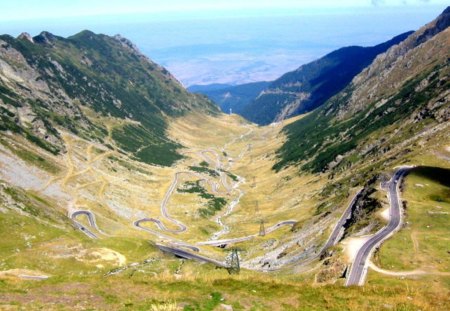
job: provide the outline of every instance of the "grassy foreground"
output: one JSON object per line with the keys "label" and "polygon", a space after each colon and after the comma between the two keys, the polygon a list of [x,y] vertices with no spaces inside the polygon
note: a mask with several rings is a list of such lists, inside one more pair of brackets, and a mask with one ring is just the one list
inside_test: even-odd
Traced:
{"label": "grassy foreground", "polygon": [[[346,288],[339,285],[330,285],[322,287],[314,287],[301,280],[279,280],[270,277],[253,275],[227,276],[225,270],[221,276],[209,277],[205,274],[199,277],[187,277],[165,274],[155,276],[140,272],[127,272],[118,276],[105,277],[100,275],[64,277],[52,278],[45,281],[22,281],[4,280],[0,281],[0,308],[49,309],[86,309],[121,310],[221,310],[223,304],[230,306],[235,310],[440,310],[444,310],[449,304],[448,292],[436,290],[414,281],[394,281],[379,280],[361,288]],[[218,275],[217,271],[209,271],[214,275]]]}
{"label": "grassy foreground", "polygon": [[[2,270],[6,271],[18,267],[25,269],[24,274],[34,271],[50,276],[47,280],[29,280],[6,274],[0,275],[0,310],[225,310],[229,305],[235,310],[445,310],[450,303],[448,294],[450,286],[448,276],[429,276],[408,280],[383,276],[371,272],[367,286],[346,288],[339,280],[335,285],[313,286],[314,273],[296,274],[286,271],[271,274],[242,270],[239,275],[229,275],[225,269],[216,269],[210,265],[187,261],[161,253],[143,238],[112,237],[92,241],[74,229],[63,233],[58,229],[46,230],[45,236],[40,233],[45,225],[32,218],[0,214],[2,225],[0,233],[11,237],[8,241],[3,239],[0,246]],[[105,276],[120,264],[120,254],[126,254],[126,269],[114,275]],[[14,243],[27,235],[29,243]]]}

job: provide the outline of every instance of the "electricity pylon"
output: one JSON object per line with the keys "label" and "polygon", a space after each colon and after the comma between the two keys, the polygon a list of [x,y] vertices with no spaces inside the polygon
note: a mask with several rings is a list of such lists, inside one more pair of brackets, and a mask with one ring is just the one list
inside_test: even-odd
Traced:
{"label": "electricity pylon", "polygon": [[259,236],[265,236],[266,232],[265,229],[264,220],[262,220],[261,219],[260,224]]}
{"label": "electricity pylon", "polygon": [[240,264],[238,250],[237,248],[233,248],[232,251],[231,255],[230,264],[228,268],[228,272],[231,274],[239,274],[240,270]]}

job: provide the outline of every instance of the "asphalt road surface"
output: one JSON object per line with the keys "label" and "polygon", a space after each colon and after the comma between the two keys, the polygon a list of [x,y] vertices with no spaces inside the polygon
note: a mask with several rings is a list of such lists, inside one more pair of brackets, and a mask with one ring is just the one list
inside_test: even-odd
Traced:
{"label": "asphalt road surface", "polygon": [[351,202],[348,206],[335,226],[332,232],[327,241],[323,247],[321,252],[319,253],[320,255],[330,247],[335,245],[341,239],[344,232],[344,225],[351,215],[352,208],[355,203],[359,197],[362,191],[362,188],[353,198]]}
{"label": "asphalt road surface", "polygon": [[374,249],[377,247],[395,231],[400,227],[401,221],[401,204],[399,194],[399,189],[403,176],[412,168],[408,167],[402,167],[397,169],[392,178],[386,185],[390,202],[390,219],[388,225],[380,230],[367,241],[359,250],[351,267],[351,269],[345,285],[347,286],[356,285],[363,285],[366,277],[368,266],[368,261]]}
{"label": "asphalt road surface", "polygon": [[168,241],[170,243],[179,247],[186,248],[190,249],[196,252],[198,252],[201,250],[197,247],[189,244],[182,241],[177,240],[163,233],[141,226],[141,223],[150,221],[154,222],[154,219],[145,218],[141,219],[134,222],[133,225],[139,229],[149,232],[157,236],[161,239]]}
{"label": "asphalt road surface", "polygon": [[91,231],[82,224],[76,220],[76,217],[80,215],[86,215],[88,219],[89,223],[91,227],[98,230],[97,224],[96,223],[94,214],[92,212],[85,210],[74,211],[70,216],[70,217],[75,224],[77,228],[89,237],[95,239],[99,238]]}
{"label": "asphalt road surface", "polygon": [[[229,244],[237,243],[247,241],[252,239],[258,236],[258,234],[252,234],[254,235],[250,235],[236,238],[219,240],[213,240],[197,243],[200,245],[223,246],[225,246]],[[265,230],[265,233],[268,234],[282,227],[283,226],[292,226],[298,222],[295,220],[287,220],[278,223],[270,227]]]}
{"label": "asphalt road surface", "polygon": [[173,254],[179,257],[181,257],[187,259],[191,259],[204,262],[213,264],[220,267],[227,268],[227,266],[225,263],[206,257],[186,251],[179,248],[166,245],[156,244],[156,245],[161,251]]}
{"label": "asphalt road surface", "polygon": [[[321,255],[327,248],[332,246],[339,242],[343,230],[343,226],[350,215],[352,208],[361,192],[361,189],[354,197],[334,228],[330,236],[320,252],[315,256],[303,264],[306,265]],[[173,254],[180,257],[211,263],[223,267],[223,262],[221,266],[218,261],[199,255],[190,253],[175,247],[166,246],[159,244],[158,246],[162,251]],[[246,241],[256,237],[257,233],[253,235],[231,239],[200,242],[196,244],[200,245],[223,246],[224,245]],[[278,223],[266,229],[266,234],[274,231],[283,226],[293,226],[298,221],[292,220],[286,220]]]}

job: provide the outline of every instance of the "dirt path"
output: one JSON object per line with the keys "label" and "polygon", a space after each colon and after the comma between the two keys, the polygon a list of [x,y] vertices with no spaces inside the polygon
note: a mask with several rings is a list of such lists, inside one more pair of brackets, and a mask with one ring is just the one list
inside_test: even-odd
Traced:
{"label": "dirt path", "polygon": [[373,270],[379,273],[392,276],[412,276],[416,275],[435,274],[431,272],[427,272],[419,269],[408,271],[398,271],[386,270],[381,268],[377,266],[371,261],[369,259],[369,267]]}
{"label": "dirt path", "polygon": [[[47,187],[61,178],[61,185],[65,191],[71,194],[72,200],[68,206],[68,213],[69,217],[81,209],[82,208],[76,204],[80,197],[79,191],[87,187],[94,185],[99,184],[97,195],[100,199],[103,197],[106,188],[108,184],[108,180],[94,168],[96,167],[92,166],[97,162],[110,155],[115,153],[117,151],[105,151],[97,155],[94,155],[93,150],[95,145],[91,143],[85,149],[86,159],[83,164],[88,165],[83,169],[78,172],[74,162],[75,153],[74,155],[74,139],[68,134],[61,135],[62,136],[66,146],[67,152],[65,159],[67,170],[65,174],[61,177],[53,178],[44,186]],[[86,174],[90,174],[93,178],[93,180],[83,184],[77,185],[73,188],[69,188],[67,183],[72,179]],[[103,234],[107,235],[95,226],[94,229]],[[87,211],[89,214],[90,212],[94,218],[94,213]]]}
{"label": "dirt path", "polygon": [[49,276],[42,273],[42,272],[34,270],[24,269],[12,269],[8,270],[0,271],[0,279],[16,278],[30,280],[44,280],[49,278]]}
{"label": "dirt path", "polygon": [[[230,227],[224,223],[222,219],[232,213],[235,207],[239,205],[241,198],[246,194],[239,187],[247,182],[244,177],[236,176],[238,181],[233,181],[231,186],[228,183],[228,179],[227,174],[223,172],[224,169],[229,170],[232,168],[233,164],[237,161],[241,160],[245,153],[250,150],[249,144],[247,147],[241,151],[236,160],[226,155],[226,165],[222,164],[221,157],[217,151],[213,150],[208,150],[206,151],[212,154],[216,157],[216,170],[219,174],[221,182],[223,186],[229,194],[233,191],[238,193],[237,197],[229,203],[224,213],[223,213],[215,218],[215,221],[222,229],[212,234],[209,240],[211,241],[218,240],[222,236],[230,232]],[[230,142],[225,144],[221,149],[224,154],[228,154],[226,147],[242,139],[246,136],[250,135],[254,131],[251,128],[248,132],[241,135],[234,139]],[[206,155],[204,152],[202,154]]]}

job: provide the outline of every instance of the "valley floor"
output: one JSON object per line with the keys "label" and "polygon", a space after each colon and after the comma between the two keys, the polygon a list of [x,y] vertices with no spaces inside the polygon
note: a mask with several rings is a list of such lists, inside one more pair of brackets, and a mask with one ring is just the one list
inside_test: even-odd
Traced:
{"label": "valley floor", "polygon": [[[104,144],[88,142],[69,133],[63,136],[67,152],[62,156],[52,156],[34,148],[18,137],[5,135],[1,137],[0,158],[2,167],[0,201],[0,309],[93,309],[216,310],[389,310],[444,310],[449,304],[448,256],[445,242],[448,235],[448,185],[444,186],[419,170],[407,178],[405,197],[408,203],[407,222],[413,222],[385,244],[375,256],[374,263],[379,266],[378,272],[370,270],[367,286],[345,288],[339,270],[347,264],[341,245],[334,246],[335,255],[328,260],[337,271],[322,283],[316,275],[330,269],[316,256],[359,187],[349,188],[347,196],[331,196],[325,199],[321,196],[323,189],[332,184],[326,174],[299,173],[297,168],[291,167],[274,174],[276,151],[285,140],[281,123],[262,128],[249,124],[235,115],[215,117],[193,114],[172,121],[169,131],[171,138],[182,145],[184,158],[173,167],[150,166],[133,160],[107,138]],[[228,267],[232,248],[238,247],[242,271],[237,275],[209,264],[182,259],[161,252],[156,245],[170,245],[214,260]],[[425,268],[430,274],[385,276],[383,270],[399,271]],[[104,121],[109,131],[124,125],[111,118]],[[416,207],[429,203],[430,198],[443,201],[419,212]],[[328,206],[329,213],[317,213],[318,206]],[[411,238],[411,244],[402,244],[406,236]],[[425,243],[436,238],[440,243]]]}

